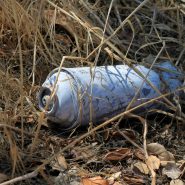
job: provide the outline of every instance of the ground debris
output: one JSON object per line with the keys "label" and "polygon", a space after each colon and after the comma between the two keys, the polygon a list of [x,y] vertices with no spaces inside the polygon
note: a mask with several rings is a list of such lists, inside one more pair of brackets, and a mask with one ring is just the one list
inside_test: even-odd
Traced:
{"label": "ground debris", "polygon": [[185,184],[182,180],[178,179],[170,181],[170,185],[184,185]]}
{"label": "ground debris", "polygon": [[0,183],[1,183],[9,179],[10,178],[6,175],[2,173],[0,173]]}
{"label": "ground debris", "polygon": [[172,179],[176,179],[179,178],[180,174],[181,176],[181,172],[177,165],[174,163],[168,163],[163,169],[163,171],[162,169],[163,174],[167,175],[168,177]]}
{"label": "ground debris", "polygon": [[[152,115],[147,113],[142,119],[146,121],[148,126],[148,131],[146,135],[146,150],[144,150],[143,137],[143,125],[137,119],[124,116],[90,134],[92,129],[96,127],[96,123],[91,123],[90,128],[76,128],[71,132],[63,132],[56,123],[52,128],[44,115],[41,120],[38,105],[37,94],[44,80],[52,69],[60,66],[63,56],[69,56],[73,59],[68,59],[63,63],[62,67],[96,66],[122,64],[132,66],[136,64],[141,64],[152,68],[162,60],[169,60],[185,73],[185,51],[183,43],[185,43],[185,5],[184,0],[172,1],[165,0],[161,1],[133,0],[112,1],[102,0],[71,1],[61,0],[34,1],[18,0],[1,0],[0,15],[0,107],[0,183],[19,177],[39,169],[35,176],[15,183],[19,185],[35,184],[42,185],[48,184],[61,185],[94,185],[98,183],[105,185],[130,185],[151,184],[151,168],[156,172],[156,184],[183,185],[185,180],[185,128],[184,124],[185,102],[180,96],[181,91],[175,92],[169,96],[161,95],[170,101],[161,103],[161,99],[155,101],[165,106],[165,111],[152,110]],[[93,113],[93,106],[89,108]],[[140,112],[132,112],[137,115]],[[32,144],[37,137],[34,146]],[[137,7],[144,3],[142,7]],[[85,133],[87,137],[82,137]]]}

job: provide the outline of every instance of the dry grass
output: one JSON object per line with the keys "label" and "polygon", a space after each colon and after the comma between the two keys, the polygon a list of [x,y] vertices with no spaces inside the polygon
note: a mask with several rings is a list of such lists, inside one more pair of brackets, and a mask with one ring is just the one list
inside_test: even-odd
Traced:
{"label": "dry grass", "polygon": [[89,1],[77,0],[70,1],[62,0],[53,1],[49,0],[34,1],[30,0],[5,0],[0,2],[0,100],[0,161],[4,161],[0,166],[0,172],[5,172],[12,177],[27,173],[35,169],[40,164],[30,164],[30,161],[41,161],[51,156],[51,151],[47,149],[46,145],[38,151],[39,143],[45,142],[46,137],[44,133],[40,134],[40,126],[45,121],[43,114],[38,111],[36,96],[39,88],[49,71],[59,66],[61,61],[64,56],[70,56],[72,60],[65,59],[64,66],[100,65],[117,64],[125,63],[131,66],[135,63],[140,63],[147,64],[154,60],[166,59],[170,60],[180,68],[185,70],[185,28],[184,24],[185,14],[185,6],[184,2],[171,0],[161,1],[119,0],[110,1],[104,0],[87,0]]}

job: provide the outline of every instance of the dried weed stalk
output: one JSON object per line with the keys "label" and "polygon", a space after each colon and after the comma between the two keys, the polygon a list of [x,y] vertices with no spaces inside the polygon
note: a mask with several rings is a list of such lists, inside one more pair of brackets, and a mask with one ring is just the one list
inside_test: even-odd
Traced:
{"label": "dried weed stalk", "polygon": [[[37,157],[38,153],[36,150],[39,145],[40,138],[39,136],[41,125],[44,121],[44,116],[38,112],[37,106],[36,95],[38,88],[45,78],[49,71],[56,67],[71,66],[95,65],[119,64],[124,63],[134,68],[133,64],[140,63],[147,66],[157,62],[161,59],[166,59],[170,60],[184,70],[185,52],[184,46],[185,36],[184,32],[185,30],[184,21],[185,11],[184,4],[180,1],[167,0],[165,1],[116,0],[112,1],[102,0],[89,0],[85,1],[81,0],[57,0],[53,1],[49,0],[34,1],[28,0],[5,0],[0,2],[0,100],[0,159],[6,161],[4,164],[5,168],[11,168],[7,171],[12,177],[28,173],[29,160],[33,157]],[[118,115],[86,133],[63,149],[61,152],[68,150],[80,141],[101,128],[118,119],[122,118],[133,109],[128,109],[127,111]],[[32,173],[12,181],[6,183],[10,183],[28,178],[35,177],[41,168],[55,157],[52,157],[45,160],[44,165],[40,166]],[[159,97],[166,100],[168,106],[175,112],[176,107],[173,102],[168,100],[164,94]],[[36,124],[27,126],[26,120],[30,115],[36,119]],[[29,144],[26,143],[28,133],[26,129],[30,132],[31,136],[35,136],[33,140],[29,140]],[[177,117],[179,121],[183,121],[183,114]],[[136,71],[139,75],[143,77],[140,71]],[[173,117],[169,112],[164,114]],[[150,82],[149,84],[157,91],[158,91]]]}

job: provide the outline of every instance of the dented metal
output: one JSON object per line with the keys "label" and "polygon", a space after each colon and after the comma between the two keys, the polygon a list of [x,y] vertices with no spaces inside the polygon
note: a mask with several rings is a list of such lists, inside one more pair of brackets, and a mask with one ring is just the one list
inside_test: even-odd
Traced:
{"label": "dented metal", "polygon": [[[59,74],[58,81],[57,78],[58,69],[51,72],[42,86],[39,96],[39,108],[46,113],[47,118],[54,123],[58,123],[62,129],[66,130],[71,129],[79,125],[87,125],[91,122],[98,123],[112,117],[121,112],[123,112],[134,97],[140,87],[140,91],[137,95],[136,100],[133,104],[132,107],[140,104],[160,95],[142,78],[132,69],[125,65],[118,65],[116,66],[104,66],[93,68],[88,67],[68,68],[63,68]],[[164,61],[154,66],[152,70],[141,65],[136,65],[135,67],[146,76],[147,79],[162,93],[170,92],[182,86],[182,75],[172,63],[168,61]],[[160,105],[156,103],[145,105],[140,111],[146,111]],[[54,91],[54,97],[50,97],[52,91]],[[56,79],[56,88],[53,90]],[[46,110],[46,104],[48,105]]]}

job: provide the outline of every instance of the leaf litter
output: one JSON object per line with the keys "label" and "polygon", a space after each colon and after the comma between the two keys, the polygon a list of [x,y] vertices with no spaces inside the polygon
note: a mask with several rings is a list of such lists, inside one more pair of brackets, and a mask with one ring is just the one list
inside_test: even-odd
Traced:
{"label": "leaf litter", "polygon": [[[50,157],[68,146],[82,135],[90,130],[80,129],[70,133],[63,133],[58,125],[46,124],[46,119],[39,119],[40,114],[37,103],[37,92],[43,81],[51,70],[59,66],[63,56],[72,56],[84,58],[88,57],[86,62],[69,60],[64,63],[64,67],[70,67],[92,65],[96,59],[97,53],[88,56],[99,45],[102,38],[96,37],[103,31],[111,1],[104,0],[100,1],[50,1],[34,2],[22,0],[6,0],[1,2],[0,15],[1,28],[0,33],[0,93],[0,184],[4,181],[18,177],[25,179],[24,175],[38,168],[40,169],[39,175],[31,174],[28,179],[21,180],[16,184],[47,184],[51,182],[55,184],[85,185],[94,184],[106,185],[143,184],[151,184],[151,169],[155,170],[157,184],[184,185],[185,164],[183,160],[185,155],[184,116],[184,100],[175,101],[170,99],[179,109],[175,112],[170,106],[170,111],[153,110],[154,115],[145,117],[148,124],[147,143],[146,152],[143,147],[143,128],[139,121],[134,118],[123,118],[98,131],[82,139],[55,157],[49,162]],[[114,35],[113,31],[139,6],[142,1],[132,1],[125,0],[114,2],[105,31],[105,37],[111,36],[109,44],[105,43],[98,60],[98,65],[122,64],[122,62],[130,61],[134,64],[136,63],[151,64],[161,49],[161,40],[165,42],[165,49],[157,60],[170,60],[184,71],[185,52],[183,44],[185,40],[184,33],[184,22],[185,10],[183,1],[149,1],[128,19],[122,28]],[[38,135],[36,143],[33,148],[33,139]],[[43,161],[49,163],[39,168]],[[117,53],[125,53],[125,59]],[[119,133],[114,126],[119,124]],[[21,75],[24,80],[21,82]],[[38,124],[42,125],[41,129]]]}

